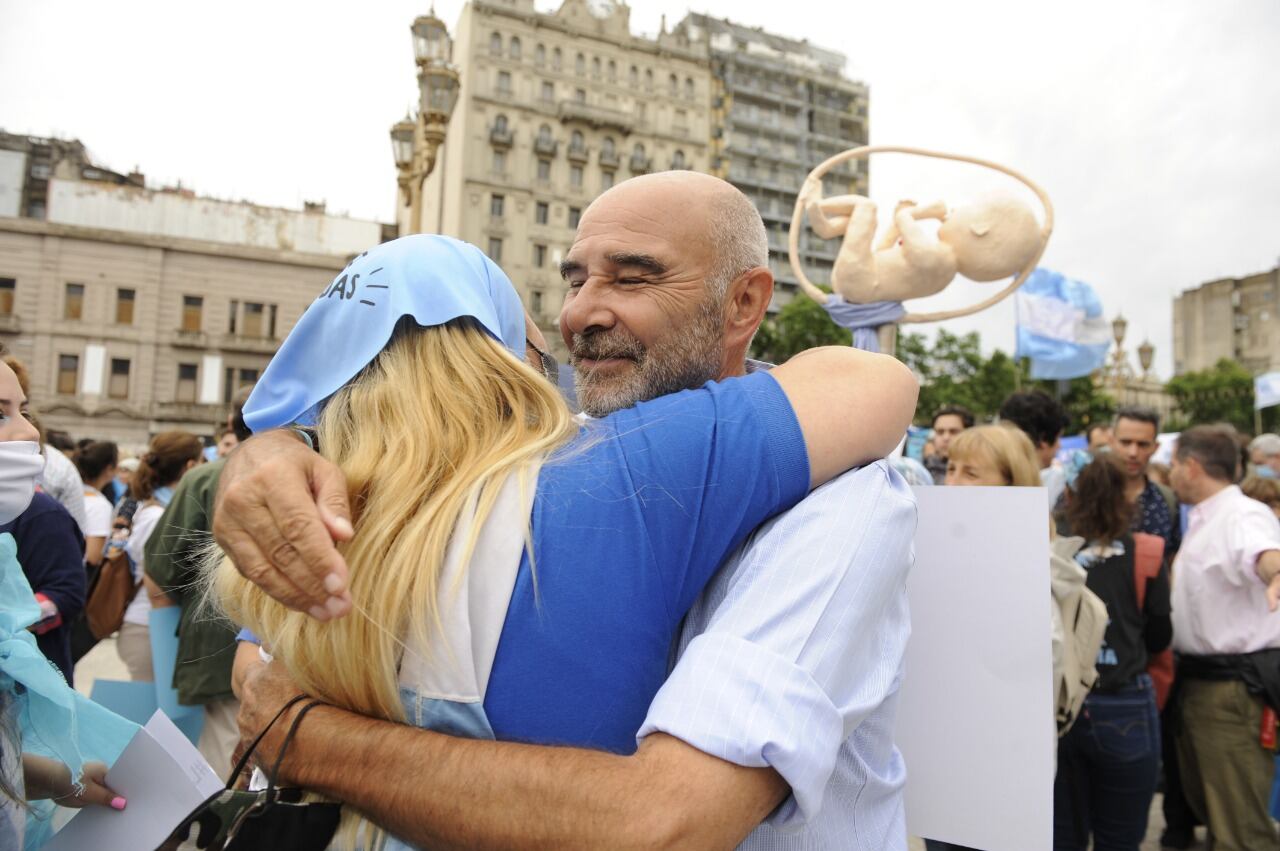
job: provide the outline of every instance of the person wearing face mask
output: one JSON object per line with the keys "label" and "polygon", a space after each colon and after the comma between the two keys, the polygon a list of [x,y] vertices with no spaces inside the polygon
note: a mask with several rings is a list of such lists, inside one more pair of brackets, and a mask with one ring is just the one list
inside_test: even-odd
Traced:
{"label": "person wearing face mask", "polygon": [[[41,619],[41,610],[19,564],[15,539],[8,532],[0,533],[0,848],[40,847],[52,830],[53,802],[69,808],[97,804],[123,809],[126,802],[104,784],[106,761],[114,760],[138,728],[77,695],[40,653],[29,627]],[[13,370],[0,359],[0,529],[27,511],[35,495],[35,482],[45,466],[38,435],[26,412],[26,397]],[[39,723],[38,738],[25,728]]]}
{"label": "person wearing face mask", "polygon": [[140,582],[136,596],[126,610],[117,641],[117,651],[129,670],[133,681],[150,681],[154,679],[148,623],[152,605],[174,605],[146,575],[144,549],[173,495],[173,491],[184,474],[201,462],[203,446],[199,438],[185,431],[174,430],[159,434],[153,439],[132,480],[130,495],[139,502],[125,548],[133,569],[135,581]]}
{"label": "person wearing face mask", "polygon": [[1280,436],[1272,433],[1267,433],[1258,436],[1249,443],[1248,447],[1250,458],[1250,474],[1265,479],[1280,479]]}

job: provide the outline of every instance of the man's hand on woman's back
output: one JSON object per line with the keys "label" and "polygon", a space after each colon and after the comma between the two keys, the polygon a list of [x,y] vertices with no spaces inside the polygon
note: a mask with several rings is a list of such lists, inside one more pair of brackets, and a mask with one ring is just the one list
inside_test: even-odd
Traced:
{"label": "man's hand on woman's back", "polygon": [[284,430],[274,430],[249,438],[227,457],[215,504],[213,531],[215,539],[243,575],[281,603],[323,620],[345,615],[352,604],[347,589],[348,569],[334,542],[351,538],[352,531],[345,478],[339,468],[309,448],[294,435]]}

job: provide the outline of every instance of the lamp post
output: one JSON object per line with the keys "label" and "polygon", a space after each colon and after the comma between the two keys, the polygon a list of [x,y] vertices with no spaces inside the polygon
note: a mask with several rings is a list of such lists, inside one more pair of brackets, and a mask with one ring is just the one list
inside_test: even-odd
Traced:
{"label": "lamp post", "polygon": [[1150,371],[1153,364],[1154,354],[1154,347],[1149,340],[1145,340],[1140,346],[1138,350],[1140,364],[1143,370],[1143,381],[1150,380]]}
{"label": "lamp post", "polygon": [[419,107],[416,116],[407,116],[392,126],[390,133],[402,204],[410,207],[409,232],[418,234],[422,229],[423,184],[435,165],[438,151],[445,138],[447,126],[457,100],[459,85],[459,75],[451,63],[452,41],[445,24],[433,13],[418,17],[411,26],[415,61],[418,67]]}

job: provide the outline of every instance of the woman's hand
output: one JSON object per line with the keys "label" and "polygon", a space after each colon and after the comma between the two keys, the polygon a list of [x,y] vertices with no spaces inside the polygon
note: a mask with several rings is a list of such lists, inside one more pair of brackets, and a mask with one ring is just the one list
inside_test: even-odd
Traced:
{"label": "woman's hand", "polygon": [[61,807],[80,808],[89,805],[108,806],[117,810],[123,810],[127,803],[125,798],[116,794],[106,785],[105,778],[107,766],[100,762],[88,762],[84,764],[81,781],[82,788],[78,791],[71,781],[71,775],[67,766],[55,760],[33,754],[23,753],[24,778],[28,800],[51,799]]}

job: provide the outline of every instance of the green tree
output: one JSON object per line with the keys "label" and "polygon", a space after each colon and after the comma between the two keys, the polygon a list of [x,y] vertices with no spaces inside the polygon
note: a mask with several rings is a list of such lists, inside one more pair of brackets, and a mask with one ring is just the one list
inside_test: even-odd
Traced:
{"label": "green tree", "polygon": [[[1223,358],[1212,368],[1176,376],[1167,383],[1166,389],[1176,399],[1179,415],[1168,427],[1181,429],[1196,424],[1227,422],[1246,432],[1252,432],[1254,425],[1254,391],[1252,374],[1235,361]],[[1265,420],[1270,421],[1275,416],[1274,409],[1269,409]]]}
{"label": "green tree", "polygon": [[1083,433],[1092,423],[1107,422],[1114,416],[1117,406],[1112,396],[1096,386],[1091,376],[1084,376],[1068,380],[1064,391],[1060,391],[1058,382],[1049,380],[1036,381],[1035,385],[1050,395],[1057,397],[1068,415],[1070,422],[1065,434],[1070,435]]}
{"label": "green tree", "polygon": [[797,296],[790,301],[776,314],[763,322],[754,339],[751,351],[753,357],[773,363],[782,363],[797,353],[806,349],[826,345],[851,345],[851,332],[836,325],[820,305],[807,297]]}

